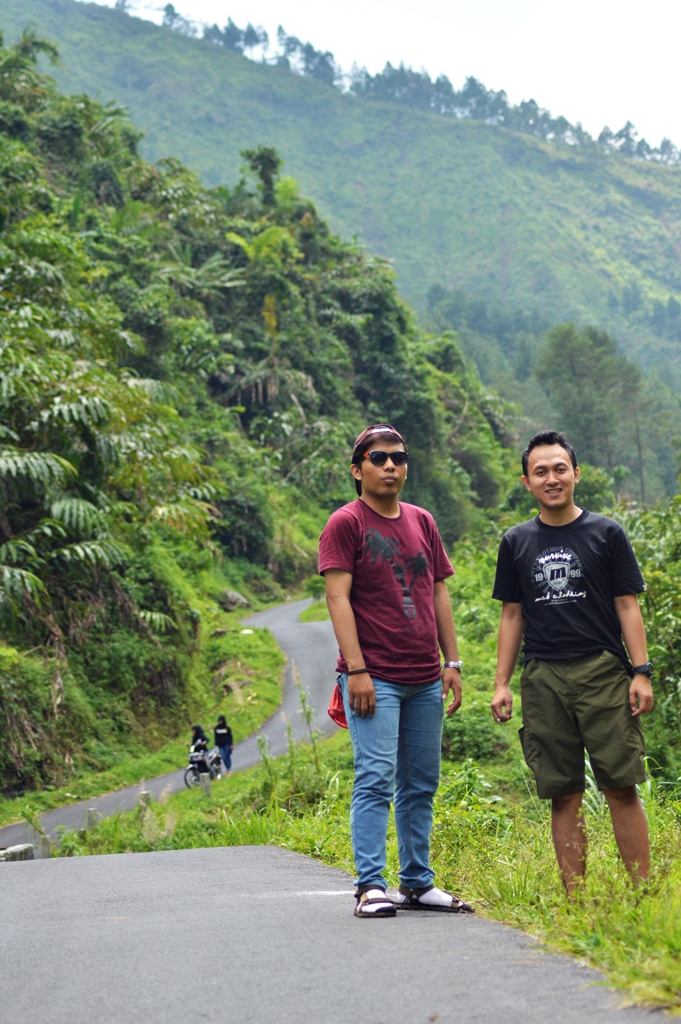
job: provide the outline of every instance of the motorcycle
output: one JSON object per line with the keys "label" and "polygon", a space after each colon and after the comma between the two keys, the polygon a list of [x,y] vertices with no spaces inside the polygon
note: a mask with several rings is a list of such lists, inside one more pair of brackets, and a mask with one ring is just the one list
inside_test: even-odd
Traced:
{"label": "motorcycle", "polygon": [[218,748],[214,747],[209,750],[203,749],[196,749],[193,745],[188,752],[189,764],[184,773],[184,782],[187,787],[192,788],[201,784],[201,774],[209,774],[211,779],[220,779],[222,775],[222,761]]}

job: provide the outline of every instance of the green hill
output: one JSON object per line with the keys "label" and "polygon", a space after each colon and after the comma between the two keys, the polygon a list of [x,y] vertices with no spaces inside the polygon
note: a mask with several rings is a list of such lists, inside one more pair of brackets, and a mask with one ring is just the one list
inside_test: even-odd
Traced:
{"label": "green hill", "polygon": [[538,312],[553,322],[568,319],[590,321],[611,331],[642,364],[660,366],[668,381],[681,390],[681,322],[677,300],[681,295],[681,170],[546,142],[480,121],[460,120],[342,94],[330,86],[128,16],[124,12],[67,0],[3,0],[3,25],[10,43],[30,20],[59,45],[63,64],[56,74],[60,87],[126,103],[136,124],[146,132],[142,151],[152,161],[173,153],[198,172],[208,186],[235,181],[244,146],[275,145],[292,173],[338,232],[356,236],[374,251],[394,261],[402,293],[423,312],[428,288],[435,284],[464,289],[493,303]]}

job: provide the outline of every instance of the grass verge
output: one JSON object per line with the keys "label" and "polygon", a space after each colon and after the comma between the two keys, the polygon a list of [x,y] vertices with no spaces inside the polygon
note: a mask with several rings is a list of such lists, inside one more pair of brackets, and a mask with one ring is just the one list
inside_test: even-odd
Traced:
{"label": "grass verge", "polygon": [[309,622],[330,621],[330,616],[326,602],[323,598],[319,598],[302,611],[299,617],[299,621],[304,623]]}

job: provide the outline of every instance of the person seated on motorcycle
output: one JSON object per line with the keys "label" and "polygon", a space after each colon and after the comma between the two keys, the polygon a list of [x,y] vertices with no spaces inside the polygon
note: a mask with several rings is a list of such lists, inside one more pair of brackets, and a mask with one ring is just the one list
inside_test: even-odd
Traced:
{"label": "person seated on motorcycle", "polygon": [[192,727],[193,731],[192,740],[192,749],[196,752],[205,752],[208,748],[208,740],[201,726],[197,724]]}
{"label": "person seated on motorcycle", "polygon": [[[208,740],[201,726],[197,724],[192,727],[193,732],[190,751],[195,753],[204,754],[208,751]],[[200,772],[209,772],[209,768],[205,756],[197,765]]]}

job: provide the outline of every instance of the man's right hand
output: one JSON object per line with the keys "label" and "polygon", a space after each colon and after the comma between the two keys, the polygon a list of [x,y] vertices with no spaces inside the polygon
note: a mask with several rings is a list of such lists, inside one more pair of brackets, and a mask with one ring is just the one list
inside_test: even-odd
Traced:
{"label": "man's right hand", "polygon": [[491,702],[491,708],[493,716],[496,722],[504,722],[510,720],[512,716],[512,710],[513,700],[511,691],[509,685],[497,685],[496,691]]}
{"label": "man's right hand", "polygon": [[348,683],[349,701],[352,711],[361,717],[374,716],[376,701],[373,681],[368,671],[360,674],[349,676]]}

